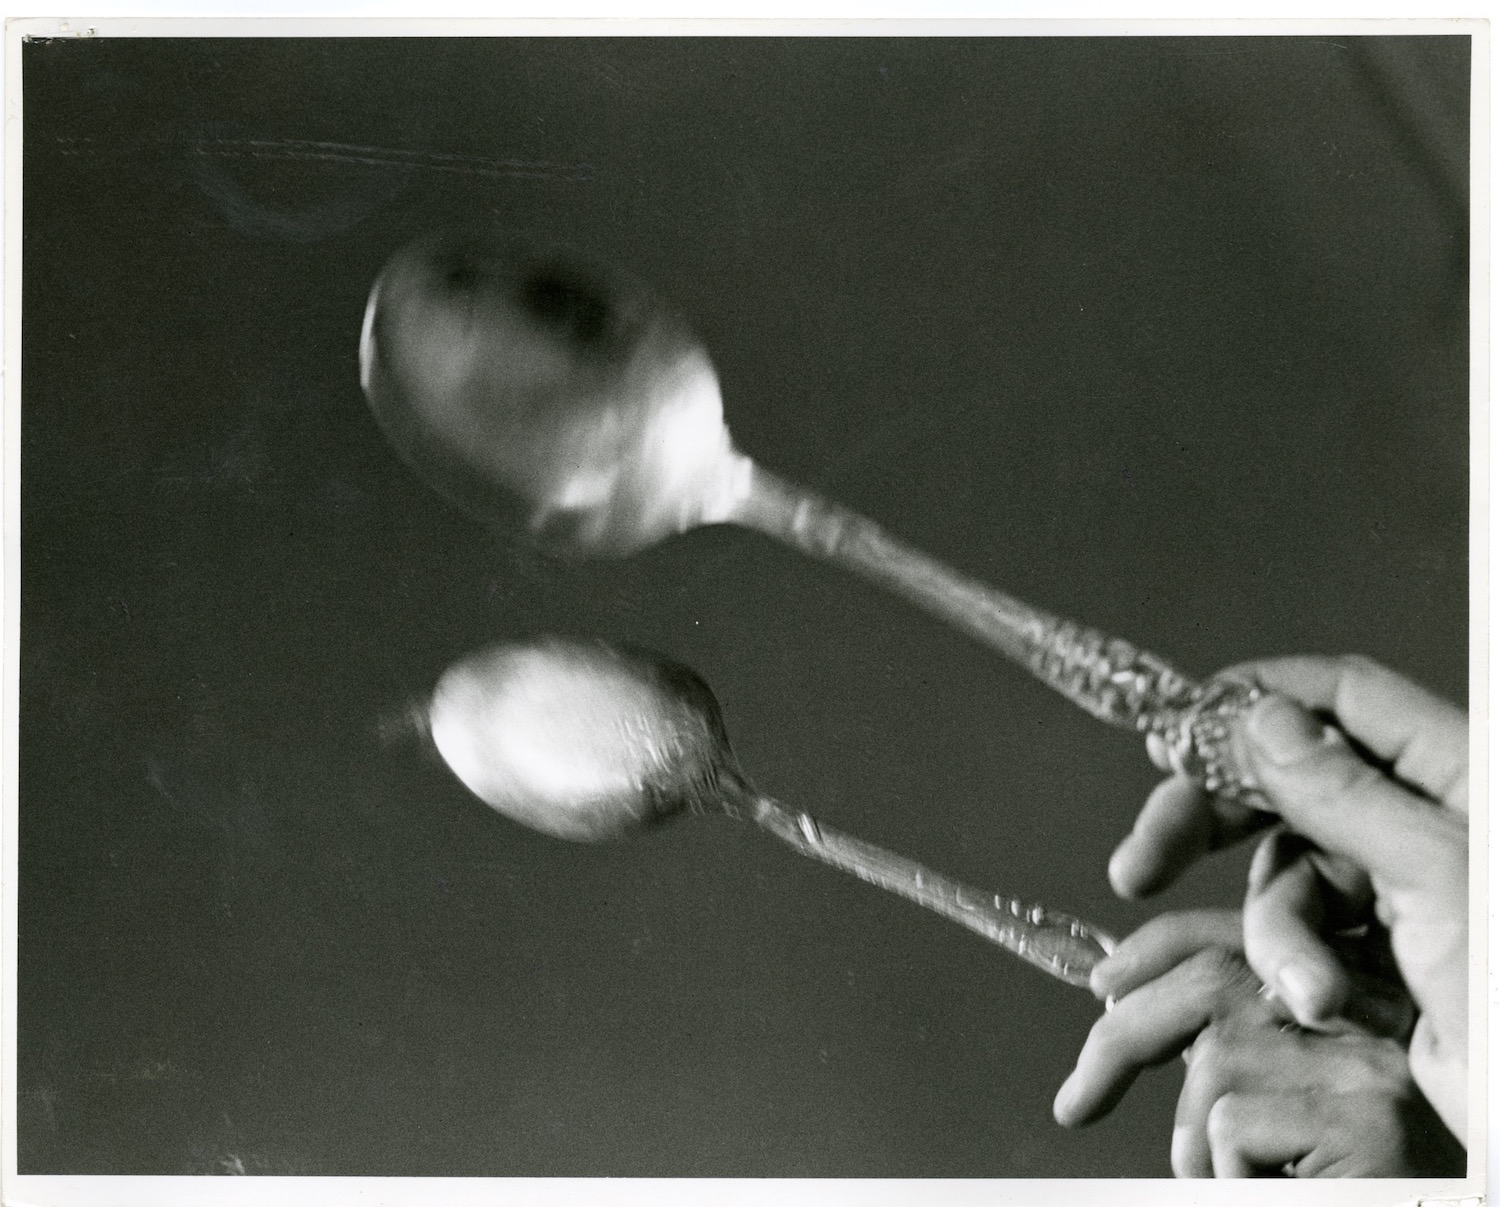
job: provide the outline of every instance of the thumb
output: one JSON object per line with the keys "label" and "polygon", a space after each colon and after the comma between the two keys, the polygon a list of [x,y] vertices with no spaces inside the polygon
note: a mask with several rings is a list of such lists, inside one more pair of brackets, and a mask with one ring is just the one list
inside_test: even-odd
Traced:
{"label": "thumb", "polygon": [[1329,852],[1345,856],[1369,872],[1401,886],[1429,885],[1446,874],[1466,871],[1466,834],[1463,819],[1420,797],[1356,753],[1344,736],[1288,697],[1272,694],[1259,701],[1249,714],[1242,731],[1242,753],[1271,808],[1294,830]]}

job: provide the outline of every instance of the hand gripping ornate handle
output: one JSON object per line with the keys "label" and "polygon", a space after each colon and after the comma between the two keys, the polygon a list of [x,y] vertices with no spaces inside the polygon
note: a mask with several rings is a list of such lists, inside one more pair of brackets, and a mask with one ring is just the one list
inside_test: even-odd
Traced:
{"label": "hand gripping ornate handle", "polygon": [[1002,652],[1076,704],[1102,720],[1160,738],[1173,768],[1198,780],[1222,798],[1254,807],[1258,792],[1236,756],[1232,736],[1235,721],[1262,695],[1253,684],[1220,678],[1201,683],[1189,679],[1160,658],[1128,642],[1056,617],[994,588],[970,579],[893,538],[870,520],[778,478],[757,466],[747,495],[733,519],[778,538],[817,557],[838,563],[886,586]]}
{"label": "hand gripping ornate handle", "polygon": [[806,813],[794,812],[767,798],[755,797],[743,807],[757,824],[802,854],[840,869],[958,922],[1058,979],[1077,987],[1088,988],[1091,968],[1111,953],[1116,943],[1108,934],[1077,918],[965,886],[904,857],[822,825]]}

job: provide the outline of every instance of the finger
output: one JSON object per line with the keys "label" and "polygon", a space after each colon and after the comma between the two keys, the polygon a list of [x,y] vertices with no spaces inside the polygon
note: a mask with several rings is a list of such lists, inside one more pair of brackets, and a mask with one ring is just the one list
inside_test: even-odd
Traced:
{"label": "finger", "polygon": [[1247,716],[1242,745],[1257,783],[1286,824],[1328,851],[1351,859],[1377,877],[1384,876],[1399,885],[1426,885],[1460,877],[1467,869],[1467,833],[1463,817],[1413,795],[1356,754],[1343,738],[1286,696],[1271,695],[1258,702]]}
{"label": "finger", "polygon": [[1101,1117],[1114,1107],[1143,1068],[1161,1063],[1179,1053],[1212,1019],[1217,1011],[1239,997],[1255,997],[1256,983],[1247,965],[1231,952],[1211,948],[1201,952],[1123,998],[1094,1024],[1079,1057],[1077,1065],[1054,1099],[1054,1116],[1062,1126],[1080,1126]]}
{"label": "finger", "polygon": [[1174,1175],[1179,1178],[1206,1178],[1214,1175],[1213,1158],[1207,1130],[1208,1114],[1219,1099],[1239,1088],[1247,1068],[1254,1072],[1253,1085],[1266,1092],[1295,1088],[1298,1080],[1288,1074],[1287,1052],[1295,1049],[1296,1035],[1289,1036],[1290,1043],[1281,1042],[1283,1032],[1235,1025],[1233,1017],[1205,1028],[1184,1058],[1188,1066],[1175,1111],[1170,1157]]}
{"label": "finger", "polygon": [[1223,1178],[1260,1176],[1292,1166],[1293,1177],[1464,1177],[1467,1162],[1465,1150],[1432,1113],[1430,1106],[1418,1095],[1408,1094],[1393,1084],[1371,1092],[1235,1092],[1224,1095],[1211,1108],[1206,1125],[1215,1176]]}
{"label": "finger", "polygon": [[[1410,1033],[1415,1011],[1392,955],[1387,930],[1369,920],[1372,891],[1368,878],[1353,862],[1324,854],[1293,833],[1279,829],[1259,844],[1249,869],[1247,901],[1260,896],[1273,882],[1300,861],[1309,866],[1319,882],[1309,910],[1293,909],[1285,920],[1291,934],[1305,921],[1308,928],[1301,942],[1314,949],[1313,962],[1328,960],[1334,981],[1346,980],[1349,986],[1342,1005],[1344,1017],[1358,1029],[1380,1036],[1401,1037]],[[1275,893],[1250,911],[1245,925],[1258,954],[1249,962],[1283,998],[1295,997],[1276,983],[1274,943],[1282,929],[1270,915],[1279,906],[1275,898],[1292,887],[1281,883]],[[1298,1020],[1322,1030],[1343,1029],[1314,1002],[1299,1003]]]}
{"label": "finger", "polygon": [[1239,952],[1243,947],[1243,926],[1239,911],[1226,908],[1168,912],[1150,920],[1117,945],[1112,954],[1093,968],[1089,985],[1097,997],[1118,999],[1162,975],[1189,957],[1206,948],[1217,947]]}
{"label": "finger", "polygon": [[1355,933],[1370,924],[1375,904],[1375,894],[1367,871],[1348,858],[1327,853],[1309,843],[1302,857],[1312,866],[1323,886],[1328,925],[1333,933]]}
{"label": "finger", "polygon": [[1407,1080],[1407,1063],[1401,1044],[1354,1033],[1333,1037],[1269,1023],[1259,1010],[1240,1010],[1217,1018],[1194,1042],[1176,1109],[1173,1140],[1174,1172],[1183,1177],[1207,1177],[1213,1166],[1208,1126],[1209,1113],[1219,1099],[1234,1092],[1275,1093],[1311,1092],[1323,1096],[1335,1090],[1357,1098],[1383,1094]]}
{"label": "finger", "polygon": [[[1413,1080],[1440,1117],[1455,1136],[1467,1136],[1468,1076],[1467,1047],[1445,1039],[1428,1014],[1417,1019],[1410,1043],[1410,1069]],[[1464,1034],[1455,1028],[1458,1035]]]}
{"label": "finger", "polygon": [[1323,852],[1307,839],[1283,827],[1278,827],[1265,837],[1254,854],[1248,874],[1249,892],[1258,892],[1271,877],[1300,857],[1306,857],[1316,870],[1320,879],[1332,890],[1333,901],[1329,901],[1331,924],[1341,929],[1366,926],[1374,895],[1367,873],[1351,860]]}
{"label": "finger", "polygon": [[1194,860],[1211,849],[1213,821],[1209,799],[1198,783],[1179,775],[1163,781],[1152,791],[1133,828],[1111,857],[1108,870],[1111,884],[1120,896],[1132,899],[1151,894],[1171,883]]}
{"label": "finger", "polygon": [[1270,659],[1239,665],[1225,674],[1256,680],[1264,687],[1299,700],[1306,708],[1335,715],[1343,729],[1393,769],[1394,775],[1454,809],[1466,810],[1468,755],[1468,719],[1463,710],[1391,670],[1361,656],[1338,657],[1299,657]]}
{"label": "finger", "polygon": [[1378,904],[1368,874],[1351,860],[1324,852],[1303,837],[1287,829],[1277,827],[1259,843],[1252,859],[1247,878],[1247,896],[1259,894],[1281,873],[1300,861],[1309,865],[1319,882],[1330,947],[1366,959],[1359,967],[1368,972],[1393,971],[1393,965],[1367,963],[1375,954],[1363,941],[1377,921],[1372,917]]}
{"label": "finger", "polygon": [[1216,1100],[1209,1111],[1205,1126],[1212,1175],[1221,1178],[1249,1178],[1299,1161],[1313,1150],[1326,1127],[1311,1095],[1304,1093],[1229,1093]]}
{"label": "finger", "polygon": [[1254,1087],[1257,1092],[1280,1093],[1301,1089],[1309,1070],[1304,1065],[1303,1056],[1314,1057],[1323,1053],[1303,1049],[1301,1035],[1265,1027],[1237,1026],[1232,1018],[1206,1027],[1186,1056],[1187,1071],[1176,1107],[1171,1147],[1171,1165],[1176,1178],[1206,1178],[1214,1175],[1214,1163],[1207,1122],[1213,1106],[1226,1095],[1245,1087]]}
{"label": "finger", "polygon": [[1148,755],[1154,765],[1161,771],[1169,774],[1174,770],[1170,750],[1164,738],[1153,730],[1146,735],[1145,743]]}
{"label": "finger", "polygon": [[1318,1027],[1338,1014],[1349,997],[1350,981],[1336,957],[1318,936],[1324,917],[1322,886],[1316,870],[1305,852],[1267,875],[1263,866],[1274,861],[1260,857],[1281,844],[1273,836],[1257,850],[1256,871],[1261,873],[1258,889],[1253,882],[1244,906],[1244,946],[1247,960],[1265,984],[1271,986],[1304,1027]]}
{"label": "finger", "polygon": [[1295,856],[1297,845],[1305,850],[1309,844],[1302,838],[1278,826],[1265,836],[1257,845],[1247,873],[1247,895],[1259,893]]}

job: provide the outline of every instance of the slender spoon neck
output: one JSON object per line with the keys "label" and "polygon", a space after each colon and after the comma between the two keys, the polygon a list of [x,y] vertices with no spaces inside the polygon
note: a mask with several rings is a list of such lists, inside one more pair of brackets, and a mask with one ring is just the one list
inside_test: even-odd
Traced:
{"label": "slender spoon neck", "polygon": [[742,526],[756,530],[822,558],[839,559],[843,537],[850,525],[858,519],[855,514],[810,490],[799,486],[745,457],[742,482],[730,520]]}
{"label": "slender spoon neck", "polygon": [[761,509],[754,499],[760,487],[758,480],[767,475],[752,459],[729,443],[726,432],[724,446],[715,459],[711,478],[701,502],[694,524],[712,524],[733,523],[748,527],[759,527],[747,517],[750,513],[759,514]]}
{"label": "slender spoon neck", "polygon": [[957,922],[1057,979],[1087,989],[1091,969],[1114,949],[1114,940],[1103,931],[1076,918],[964,885],[905,857],[825,826],[805,812],[793,811],[768,798],[759,795],[750,802],[750,817],[757,825],[804,856],[815,859]]}
{"label": "slender spoon neck", "polygon": [[748,473],[730,519],[881,584],[1005,654],[1054,690],[1103,721],[1161,737],[1176,769],[1200,779],[1215,793],[1231,798],[1252,795],[1254,789],[1230,745],[1234,720],[1254,701],[1255,693],[1229,682],[1197,683],[1157,656],[1129,642],[1053,614],[957,572],[887,533],[873,521],[784,479],[747,460]]}

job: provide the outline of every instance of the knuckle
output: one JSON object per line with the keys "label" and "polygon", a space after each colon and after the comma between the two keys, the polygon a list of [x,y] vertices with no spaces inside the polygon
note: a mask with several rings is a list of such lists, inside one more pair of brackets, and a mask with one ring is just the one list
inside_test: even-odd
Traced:
{"label": "knuckle", "polygon": [[1236,954],[1223,947],[1208,947],[1194,954],[1189,963],[1193,978],[1201,985],[1216,988],[1233,983],[1237,977],[1241,962]]}
{"label": "knuckle", "polygon": [[1352,700],[1371,693],[1389,689],[1393,681],[1399,681],[1399,676],[1378,661],[1362,653],[1344,653],[1335,660],[1337,686],[1333,706],[1336,713],[1343,715],[1348,711]]}
{"label": "knuckle", "polygon": [[1362,796],[1382,788],[1385,782],[1385,775],[1380,770],[1356,756],[1346,747],[1331,747],[1322,760],[1322,793],[1331,798],[1346,798]]}
{"label": "knuckle", "polygon": [[1215,947],[1204,951],[1204,974],[1208,979],[1208,987],[1212,993],[1213,1013],[1216,1019],[1222,1019],[1236,1012],[1244,1002],[1253,998],[1257,1003],[1261,1000],[1258,996],[1259,981],[1244,957],[1238,952],[1224,947]]}
{"label": "knuckle", "polygon": [[1366,654],[1356,652],[1340,654],[1336,659],[1337,668],[1347,677],[1356,677],[1383,674],[1384,667]]}

